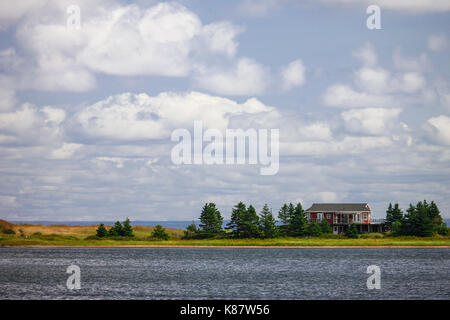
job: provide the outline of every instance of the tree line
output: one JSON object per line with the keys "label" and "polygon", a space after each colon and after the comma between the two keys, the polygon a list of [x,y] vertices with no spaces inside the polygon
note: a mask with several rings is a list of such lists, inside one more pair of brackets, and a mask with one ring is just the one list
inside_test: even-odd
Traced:
{"label": "tree line", "polygon": [[[288,237],[315,237],[332,233],[332,229],[327,220],[323,219],[319,222],[314,221],[308,222],[305,212],[302,207],[301,203],[293,204],[284,204],[278,211],[278,222],[266,203],[258,215],[253,205],[246,206],[242,201],[232,208],[230,222],[223,228],[223,217],[214,203],[206,203],[201,210],[199,228],[194,222],[186,228],[184,239],[196,239],[230,237],[235,238],[265,238]],[[435,234],[448,235],[449,231],[440,214],[438,207],[433,200],[430,204],[425,200],[418,202],[416,206],[411,205],[404,215],[397,202],[394,206],[391,202],[386,212],[385,231],[391,231],[394,236],[431,236]],[[351,224],[343,234],[350,238],[357,238],[359,231],[356,224]]]}
{"label": "tree line", "polygon": [[291,203],[282,205],[278,213],[279,224],[271,210],[266,203],[259,214],[252,205],[247,206],[242,202],[240,202],[232,208],[231,218],[223,230],[223,218],[220,212],[214,203],[206,203],[202,208],[199,220],[200,220],[199,229],[194,222],[188,226],[184,236],[185,239],[192,239],[215,238],[225,237],[240,238],[272,238],[281,237],[319,236],[328,233],[332,233],[332,229],[328,222],[324,219],[319,223],[315,222],[308,223],[305,211],[304,211],[300,202],[295,206]]}
{"label": "tree line", "polygon": [[405,236],[422,236],[420,237],[432,236],[435,234],[448,235],[449,231],[446,223],[444,223],[437,205],[433,200],[429,203],[425,199],[423,202],[419,201],[415,206],[411,204],[404,214],[398,203],[394,204],[390,203],[386,213],[385,225],[387,229],[391,230],[394,235]]}

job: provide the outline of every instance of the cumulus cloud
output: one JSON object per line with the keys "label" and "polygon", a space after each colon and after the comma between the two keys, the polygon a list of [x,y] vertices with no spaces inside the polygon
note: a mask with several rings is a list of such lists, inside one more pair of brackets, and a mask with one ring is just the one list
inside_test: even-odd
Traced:
{"label": "cumulus cloud", "polygon": [[429,137],[434,141],[439,144],[450,145],[450,117],[443,115],[442,115],[428,119],[425,125],[425,129],[428,133]]}
{"label": "cumulus cloud", "polygon": [[[200,63],[208,57],[217,55],[230,57],[234,56],[238,45],[234,38],[244,29],[225,21],[204,25],[195,13],[176,3],[160,3],[147,8],[142,8],[136,5],[120,5],[113,2],[99,0],[96,7],[90,3],[81,1],[82,17],[82,24],[80,29],[69,29],[66,25],[66,10],[69,2],[49,1],[45,5],[31,6],[27,7],[25,18],[17,22],[16,39],[20,46],[20,52],[14,52],[9,59],[14,59],[16,65],[8,68],[8,72],[17,76],[23,88],[46,90],[86,91],[96,86],[95,73],[115,75],[153,75],[173,77],[188,76],[195,64]],[[88,7],[94,6],[96,10],[83,10]]]}
{"label": "cumulus cloud", "polygon": [[116,140],[136,140],[168,138],[173,130],[177,128],[191,128],[196,120],[204,121],[204,126],[221,129],[227,128],[231,117],[236,115],[264,113],[273,111],[272,107],[266,106],[254,98],[248,100],[241,104],[231,100],[197,92],[192,92],[183,94],[167,92],[163,92],[153,97],[143,94],[134,94],[128,93],[112,96],[85,108],[76,115],[76,123],[85,134],[99,138],[104,138]]}
{"label": "cumulus cloud", "polygon": [[267,68],[251,59],[247,58],[240,58],[235,65],[230,68],[210,68],[201,70],[195,77],[196,84],[201,88],[209,91],[215,93],[233,96],[246,95],[253,95],[262,94],[268,87],[270,77],[270,73]]}
{"label": "cumulus cloud", "polygon": [[302,61],[298,59],[290,63],[282,69],[281,73],[282,81],[283,85],[282,85],[284,90],[291,90],[292,88],[302,86],[305,82],[305,67],[302,62]]}
{"label": "cumulus cloud", "polygon": [[397,124],[396,121],[402,109],[367,108],[365,109],[353,109],[341,113],[341,116],[345,124],[345,129],[350,132],[374,135],[381,135],[390,134],[392,128]]}

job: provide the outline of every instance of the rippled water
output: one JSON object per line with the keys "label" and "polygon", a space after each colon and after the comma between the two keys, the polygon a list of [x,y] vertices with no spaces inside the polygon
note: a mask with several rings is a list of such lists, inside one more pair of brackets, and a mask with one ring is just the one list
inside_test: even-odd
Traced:
{"label": "rippled water", "polygon": [[[0,298],[5,299],[450,299],[450,249],[287,249],[227,249],[138,248],[1,248],[0,253]],[[81,268],[81,290],[71,290],[66,289],[67,266],[75,264]],[[381,290],[368,290],[366,284],[368,276],[365,271],[370,264],[381,267]]]}

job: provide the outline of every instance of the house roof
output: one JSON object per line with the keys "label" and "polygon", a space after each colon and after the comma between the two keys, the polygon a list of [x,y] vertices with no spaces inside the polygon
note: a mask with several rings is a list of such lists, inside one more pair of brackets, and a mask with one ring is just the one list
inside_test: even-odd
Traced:
{"label": "house roof", "polygon": [[327,212],[348,211],[352,212],[359,211],[369,211],[371,210],[370,206],[366,203],[314,203],[310,208],[305,211],[318,212]]}

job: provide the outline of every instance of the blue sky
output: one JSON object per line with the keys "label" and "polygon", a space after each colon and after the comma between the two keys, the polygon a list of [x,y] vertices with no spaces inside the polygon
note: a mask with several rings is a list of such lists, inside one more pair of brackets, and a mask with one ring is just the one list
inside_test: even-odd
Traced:
{"label": "blue sky", "polygon": [[[214,201],[225,216],[229,216],[231,207],[239,201],[252,203],[259,211],[266,201],[276,212],[283,202],[302,202],[306,208],[313,202],[369,202],[377,217],[382,217],[389,202],[399,202],[403,208],[424,198],[438,203],[444,217],[450,218],[450,61],[450,1],[379,1],[382,30],[368,30],[366,8],[373,3],[362,0],[280,1],[262,0],[157,2],[153,1],[49,1],[22,1],[14,6],[5,2],[0,5],[0,217],[13,220],[114,220],[128,216],[133,220],[190,220],[197,217],[203,202]],[[195,120],[202,120],[208,128],[259,128],[280,130],[280,170],[275,176],[260,176],[258,166],[174,165],[171,161],[171,132],[177,128],[191,129]],[[67,9],[71,4],[80,7],[80,29],[67,29]]]}

